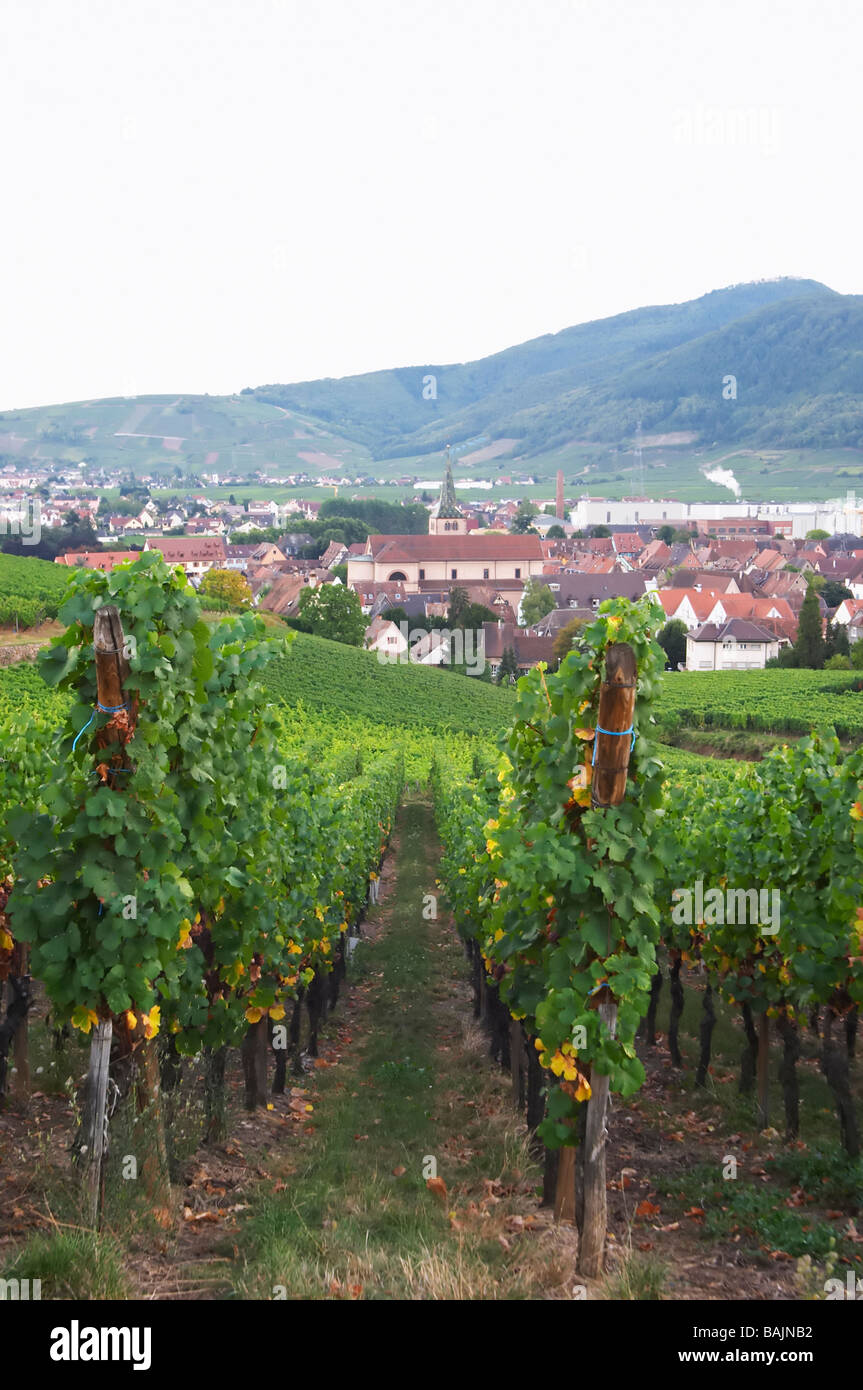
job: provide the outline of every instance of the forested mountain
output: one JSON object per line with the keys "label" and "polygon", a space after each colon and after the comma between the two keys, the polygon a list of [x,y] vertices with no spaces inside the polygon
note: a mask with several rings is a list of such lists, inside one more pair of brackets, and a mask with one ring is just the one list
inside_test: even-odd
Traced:
{"label": "forested mountain", "polygon": [[[693,431],[703,440],[817,447],[863,444],[863,297],[842,296],[812,280],[782,279],[721,289],[684,304],[646,308],[562,330],[468,364],[429,364],[338,379],[259,387],[249,393],[259,400],[315,416],[340,433],[367,445],[378,459],[437,451],[445,441],[458,442],[482,434],[516,438],[520,454],[541,453],[575,438],[610,442],[629,438],[641,418],[643,432]],[[423,380],[435,378],[436,397],[424,398]]]}

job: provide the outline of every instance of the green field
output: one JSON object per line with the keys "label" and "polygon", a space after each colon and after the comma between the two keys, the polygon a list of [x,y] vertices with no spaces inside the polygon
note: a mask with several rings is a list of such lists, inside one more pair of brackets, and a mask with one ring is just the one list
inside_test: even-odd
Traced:
{"label": "green field", "polygon": [[823,671],[770,669],[750,672],[683,672],[665,675],[655,712],[659,721],[669,727],[752,729],[775,733],[806,734],[813,728],[833,727],[840,738],[857,739],[863,736],[863,692],[852,690],[853,683],[860,683],[860,674]]}

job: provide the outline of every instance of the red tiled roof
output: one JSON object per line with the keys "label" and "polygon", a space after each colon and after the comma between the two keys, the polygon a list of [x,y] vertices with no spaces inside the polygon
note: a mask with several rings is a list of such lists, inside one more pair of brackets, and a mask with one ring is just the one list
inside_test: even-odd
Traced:
{"label": "red tiled roof", "polygon": [[544,560],[540,536],[503,534],[485,535],[475,532],[469,535],[401,536],[371,535],[368,542],[368,552],[378,560],[393,563],[397,561],[418,562],[437,559],[458,561],[485,560]]}
{"label": "red tiled roof", "polygon": [[220,562],[228,558],[225,543],[220,537],[203,537],[199,539],[192,539],[180,537],[156,537],[147,541],[145,548],[160,552],[169,564],[199,563],[206,561]]}

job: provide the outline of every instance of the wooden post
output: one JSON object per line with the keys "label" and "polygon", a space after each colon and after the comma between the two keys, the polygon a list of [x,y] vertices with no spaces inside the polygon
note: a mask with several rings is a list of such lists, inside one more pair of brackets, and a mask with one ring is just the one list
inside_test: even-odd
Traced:
{"label": "wooden post", "polygon": [[[625,796],[632,741],[624,732],[633,726],[637,679],[637,664],[631,647],[624,643],[609,644],[606,653],[606,678],[601,687],[598,724],[606,733],[597,731],[591,795],[592,808],[599,809],[619,805]],[[591,1071],[591,1099],[587,1103],[583,1166],[583,1220],[579,1243],[579,1271],[587,1277],[598,1277],[603,1270],[607,1225],[606,1163],[607,1111],[609,1096],[609,1078]],[[617,1022],[617,1004],[606,987],[596,995],[598,1013],[604,1033],[614,1038]],[[609,919],[608,947],[611,951],[611,923]]]}
{"label": "wooden post", "polygon": [[576,1193],[575,1188],[577,1148],[573,1145],[566,1145],[559,1150],[554,1209],[554,1221],[574,1224],[576,1211]]}
{"label": "wooden post", "polygon": [[20,976],[17,983],[26,1001],[26,1008],[14,1036],[15,1085],[13,1094],[19,1104],[25,1104],[29,1098],[31,1086],[31,1075],[29,1059],[29,1010],[32,999],[32,983],[29,973],[29,946],[22,942],[20,946]]}
{"label": "wooden post", "polygon": [[267,1104],[267,1067],[269,1047],[268,1020],[264,1017],[256,1023],[249,1025],[241,1046],[241,1050],[245,1087],[245,1108],[250,1111]]}
{"label": "wooden post", "polygon": [[94,1228],[98,1226],[102,1199],[102,1174],[103,1160],[107,1145],[107,1095],[113,1023],[109,1016],[94,1027],[91,1041],[84,1113],[82,1122],[83,1138],[80,1151],[86,1163],[85,1181],[89,1219]]}
{"label": "wooden post", "polygon": [[758,1107],[759,1123],[762,1129],[769,1126],[769,1019],[765,1011],[759,1018],[757,1069]]}
{"label": "wooden post", "polygon": [[[101,782],[117,789],[126,785],[128,773],[118,778],[115,772],[128,766],[125,748],[134,731],[137,713],[137,700],[129,704],[123,688],[130,669],[125,653],[126,644],[119,612],[114,605],[105,605],[94,614],[94,649],[97,685],[97,706],[111,712],[107,723],[94,735],[97,765]],[[109,1010],[103,1005],[100,1018],[93,1032],[82,1125],[83,1140],[78,1147],[87,1164],[86,1184],[91,1222],[98,1224],[103,1186],[103,1162],[107,1147],[107,1096],[113,1023]],[[110,747],[115,749],[108,758],[99,758],[99,752]]]}
{"label": "wooden post", "polygon": [[527,1060],[523,1027],[520,1021],[513,1019],[510,1022],[510,1061],[512,1084],[512,1101],[515,1108],[522,1114],[525,1110],[527,1087]]}

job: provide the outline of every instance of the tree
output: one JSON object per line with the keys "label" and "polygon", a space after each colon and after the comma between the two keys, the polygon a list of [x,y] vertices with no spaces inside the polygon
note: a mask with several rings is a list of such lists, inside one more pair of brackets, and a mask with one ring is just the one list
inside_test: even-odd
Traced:
{"label": "tree", "polygon": [[469,595],[466,589],[460,586],[453,586],[450,590],[449,599],[448,620],[452,626],[459,625],[460,620],[470,605]]}
{"label": "tree", "polygon": [[849,641],[847,627],[841,623],[837,624],[828,623],[826,628],[824,657],[826,666],[829,659],[837,654],[847,658],[850,654]]}
{"label": "tree", "polygon": [[673,542],[675,533],[674,528],[667,524],[660,527],[656,533],[656,538],[662,540],[664,543],[669,545]]}
{"label": "tree", "polygon": [[849,656],[836,653],[825,660],[824,669],[835,670],[847,670],[851,668],[851,662]]}
{"label": "tree", "polygon": [[514,649],[510,647],[506,647],[503,652],[496,679],[497,685],[512,683],[519,675],[518,665]]}
{"label": "tree", "polygon": [[470,602],[468,592],[463,588],[456,586],[450,590],[450,602],[447,618],[447,625],[452,628],[479,630],[484,623],[496,621],[496,613],[480,603]]}
{"label": "tree", "polygon": [[807,531],[805,539],[809,540],[820,541],[820,540],[829,539],[830,535],[828,531],[818,528],[817,528]]}
{"label": "tree", "polygon": [[856,670],[863,670],[863,639],[860,639],[851,646],[850,651],[850,657],[851,667]]}
{"label": "tree", "polygon": [[558,524],[553,524],[548,530],[546,534],[546,539],[565,539],[565,532],[562,526]]}
{"label": "tree", "polygon": [[553,652],[559,664],[574,646],[582,629],[585,625],[585,620],[580,618],[574,618],[559,631],[554,638]]}
{"label": "tree", "polygon": [[812,669],[821,669],[824,661],[825,646],[818,595],[814,587],[809,585],[800,612],[797,639],[795,645],[796,662],[800,667]]}
{"label": "tree", "polygon": [[611,536],[611,532],[608,526],[602,524],[591,527],[591,536],[594,538],[606,538]]}
{"label": "tree", "polygon": [[252,590],[240,571],[224,569],[211,569],[204,574],[199,589],[199,593],[203,601],[212,600],[217,604],[233,607],[245,607],[252,601]]}
{"label": "tree", "polygon": [[853,598],[852,592],[838,580],[826,579],[820,587],[819,591],[825,602],[829,608],[836,608],[845,599]]}
{"label": "tree", "polygon": [[521,607],[522,619],[522,624],[527,627],[534,625],[556,607],[554,596],[548,586],[531,577],[525,584]]}
{"label": "tree", "polygon": [[358,647],[362,645],[366,628],[366,621],[362,613],[359,597],[355,591],[344,586],[327,583],[312,588],[307,587],[300,591],[298,617],[309,624],[309,630],[315,635]]}
{"label": "tree", "polygon": [[514,534],[524,534],[532,530],[532,522],[538,512],[537,506],[525,498],[518,505],[517,512],[509,531]]}
{"label": "tree", "polygon": [[401,606],[396,605],[388,608],[380,613],[381,620],[393,622],[397,627],[402,623],[410,625],[406,610]]}
{"label": "tree", "polygon": [[667,665],[670,670],[675,670],[686,661],[686,644],[687,628],[685,623],[679,619],[673,619],[666,624],[659,634],[657,640],[666,653]]}

